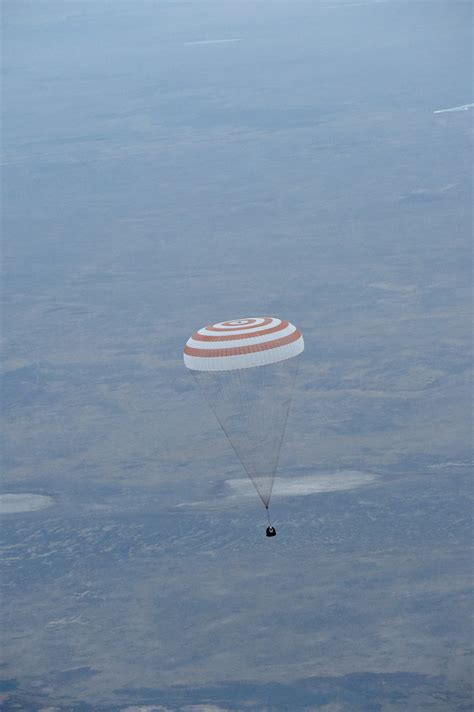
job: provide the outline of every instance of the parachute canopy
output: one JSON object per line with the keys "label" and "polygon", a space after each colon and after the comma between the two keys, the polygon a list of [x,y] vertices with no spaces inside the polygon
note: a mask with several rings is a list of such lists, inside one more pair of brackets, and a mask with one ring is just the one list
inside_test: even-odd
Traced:
{"label": "parachute canopy", "polygon": [[192,372],[202,392],[259,495],[264,505],[268,509],[297,371],[299,359],[295,357],[304,351],[304,341],[300,332],[291,322],[269,317],[250,317],[222,322],[201,328],[190,337],[184,348],[184,363]]}
{"label": "parachute canopy", "polygon": [[184,363],[190,369],[200,371],[225,371],[242,369],[266,365],[282,361],[297,355],[303,351],[304,347],[303,337],[296,327],[289,322],[269,317],[258,317],[232,320],[207,326],[195,332],[187,342],[184,351]]}

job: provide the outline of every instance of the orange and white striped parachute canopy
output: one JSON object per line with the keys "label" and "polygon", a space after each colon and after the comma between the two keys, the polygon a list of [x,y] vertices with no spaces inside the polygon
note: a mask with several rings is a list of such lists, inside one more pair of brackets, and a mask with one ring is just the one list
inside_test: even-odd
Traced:
{"label": "orange and white striped parachute canopy", "polygon": [[246,317],[205,326],[194,333],[188,340],[184,349],[184,363],[189,369],[197,371],[226,371],[250,368],[280,362],[298,355],[304,350],[304,342],[301,332],[290,322],[270,317]]}

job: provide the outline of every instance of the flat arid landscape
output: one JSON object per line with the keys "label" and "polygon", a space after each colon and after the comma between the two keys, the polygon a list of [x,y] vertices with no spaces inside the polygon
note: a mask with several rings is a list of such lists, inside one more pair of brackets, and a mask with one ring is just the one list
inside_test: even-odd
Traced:
{"label": "flat arid landscape", "polygon": [[[458,712],[472,710],[472,205],[471,3],[454,0],[198,2],[54,2],[3,2],[3,320],[1,536],[1,707],[7,712]],[[246,316],[271,316],[289,320],[301,330],[305,341],[273,489],[270,512],[279,536],[265,538],[266,511],[181,357],[186,339],[203,325]]]}

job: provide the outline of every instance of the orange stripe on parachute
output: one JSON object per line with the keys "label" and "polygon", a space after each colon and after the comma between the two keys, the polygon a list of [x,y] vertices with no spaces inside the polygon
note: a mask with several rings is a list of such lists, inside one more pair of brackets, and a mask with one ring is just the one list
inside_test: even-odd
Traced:
{"label": "orange stripe on parachute", "polygon": [[289,326],[288,322],[282,321],[280,324],[274,327],[260,331],[257,331],[250,333],[234,335],[225,335],[213,336],[203,335],[198,332],[194,333],[191,338],[196,341],[213,342],[235,340],[239,340],[249,338],[254,338],[277,332],[286,328]]}
{"label": "orange stripe on parachute", "polygon": [[198,357],[225,357],[259,352],[280,347],[296,341],[301,337],[301,333],[296,329],[293,333],[283,338],[271,341],[266,341],[259,344],[254,344],[246,346],[221,349],[196,349],[187,345],[184,347],[184,353],[189,356]]}

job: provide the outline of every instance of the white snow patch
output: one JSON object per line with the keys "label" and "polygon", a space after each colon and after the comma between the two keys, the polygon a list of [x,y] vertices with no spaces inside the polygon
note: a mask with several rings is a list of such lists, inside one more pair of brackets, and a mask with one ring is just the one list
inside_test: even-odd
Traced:
{"label": "white snow patch", "polygon": [[35,511],[47,508],[53,504],[53,498],[49,496],[29,493],[23,493],[21,494],[0,494],[0,514],[11,514],[30,511]]}
{"label": "white snow patch", "polygon": [[[308,495],[326,492],[349,490],[369,484],[378,478],[376,474],[357,471],[341,471],[337,472],[298,477],[275,477],[272,497],[287,497]],[[231,496],[255,496],[255,491],[250,480],[244,479],[227,480],[226,485],[231,491]]]}

